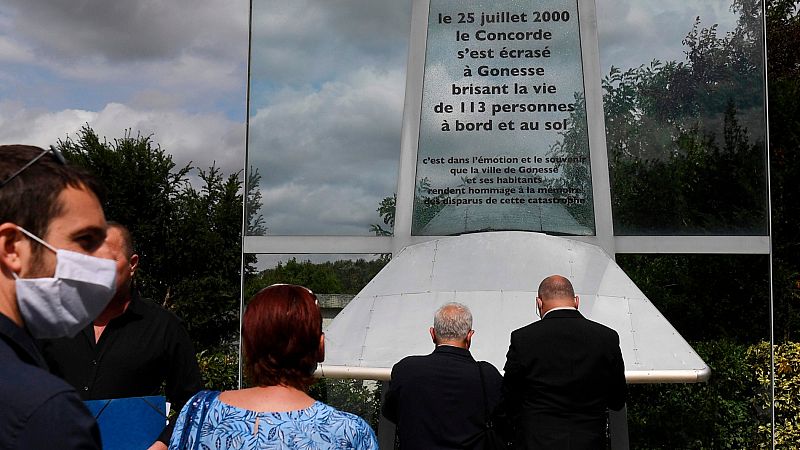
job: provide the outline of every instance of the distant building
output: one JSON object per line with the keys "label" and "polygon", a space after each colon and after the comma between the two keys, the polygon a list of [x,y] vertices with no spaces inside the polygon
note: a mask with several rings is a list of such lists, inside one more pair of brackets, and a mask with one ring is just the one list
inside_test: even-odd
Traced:
{"label": "distant building", "polygon": [[319,302],[323,319],[323,330],[327,328],[328,325],[332,320],[355,296],[351,294],[318,294],[317,298]]}

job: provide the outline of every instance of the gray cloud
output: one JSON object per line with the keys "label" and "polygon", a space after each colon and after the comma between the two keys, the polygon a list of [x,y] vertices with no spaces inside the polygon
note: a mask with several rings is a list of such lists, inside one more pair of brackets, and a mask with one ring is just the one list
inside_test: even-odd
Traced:
{"label": "gray cloud", "polygon": [[341,80],[327,82],[318,90],[277,94],[275,102],[259,111],[251,120],[250,155],[249,164],[258,168],[262,176],[262,192],[264,196],[264,215],[271,234],[366,234],[370,223],[378,221],[375,210],[382,198],[394,193],[399,155],[404,76],[401,70],[385,71],[369,68],[363,68],[344,76]]}
{"label": "gray cloud", "polygon": [[148,2],[92,0],[49,0],[45,2],[33,2],[26,0],[7,0],[6,7],[13,19],[13,33],[34,45],[40,55],[62,60],[79,59],[99,57],[111,63],[174,58],[179,56],[188,48],[196,49],[209,57],[225,57],[226,50],[241,38],[241,31],[247,27],[247,2],[223,0],[165,0]]}
{"label": "gray cloud", "polygon": [[[147,106],[147,96],[154,107],[162,108],[168,104],[193,111],[205,111],[222,108],[241,117],[244,113],[248,27],[248,2],[244,0],[183,0],[140,2],[112,2],[101,0],[32,2],[21,0],[10,0],[0,7],[0,60],[4,70],[18,73],[15,89],[4,92],[6,98],[23,98],[28,91],[40,92],[40,85],[47,85],[49,90],[60,87],[68,91],[44,100],[53,107],[96,108],[110,102],[135,102],[138,107]],[[168,98],[170,102],[154,101],[158,96]],[[24,66],[9,67],[9,63],[24,63]]]}
{"label": "gray cloud", "polygon": [[253,37],[251,75],[250,165],[258,167],[262,177],[263,212],[270,234],[324,234],[363,235],[369,233],[369,225],[380,220],[375,210],[381,199],[395,192],[400,135],[411,2],[354,0],[273,2],[255,0],[253,6]]}
{"label": "gray cloud", "polygon": [[32,144],[45,147],[67,137],[75,137],[78,130],[87,123],[101,136],[111,140],[123,136],[127,128],[144,135],[151,135],[154,142],[160,144],[173,158],[177,165],[182,166],[190,162],[202,169],[215,163],[226,174],[241,171],[244,165],[244,124],[231,121],[218,113],[190,114],[178,111],[159,111],[137,110],[122,104],[110,104],[100,111],[96,112],[75,109],[51,112],[40,109],[28,109],[18,102],[0,102],[0,142]]}
{"label": "gray cloud", "polygon": [[405,64],[410,16],[411,2],[407,0],[388,1],[341,0],[329,1],[307,0],[271,2],[256,0],[253,5],[253,28],[252,69],[254,79],[262,80],[267,79],[271,85],[310,83],[315,84],[331,79],[331,75],[351,70],[355,66],[367,64],[379,66]]}
{"label": "gray cloud", "polygon": [[695,2],[687,2],[679,0],[637,0],[633,1],[605,0],[597,0],[598,27],[601,63],[602,70],[606,73],[612,65],[624,69],[646,64],[655,59],[663,61],[671,60],[684,61],[685,57],[682,41],[691,30],[696,17],[700,17],[702,27],[708,27],[718,23],[720,35],[735,28],[737,17],[729,11],[729,1]]}

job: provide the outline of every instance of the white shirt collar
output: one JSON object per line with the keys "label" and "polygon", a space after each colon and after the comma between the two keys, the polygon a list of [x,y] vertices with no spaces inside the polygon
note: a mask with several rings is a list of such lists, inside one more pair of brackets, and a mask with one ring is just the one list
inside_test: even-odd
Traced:
{"label": "white shirt collar", "polygon": [[542,316],[542,319],[547,316],[550,312],[560,310],[577,310],[576,308],[567,306],[563,306],[565,307],[556,307],[549,310]]}

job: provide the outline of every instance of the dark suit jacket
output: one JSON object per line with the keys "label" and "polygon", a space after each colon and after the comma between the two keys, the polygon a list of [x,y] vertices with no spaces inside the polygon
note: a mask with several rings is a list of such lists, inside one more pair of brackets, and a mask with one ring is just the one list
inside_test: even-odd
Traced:
{"label": "dark suit jacket", "polygon": [[[397,424],[400,449],[409,450],[466,449],[462,443],[482,430],[485,423],[483,396],[478,366],[468,350],[450,346],[437,346],[432,354],[424,356],[412,356],[404,358],[393,367],[391,383],[383,405],[383,416]],[[487,362],[480,362],[484,380],[489,408],[493,409],[499,402],[502,378],[497,369]]]}
{"label": "dark suit jacket", "polygon": [[513,420],[515,449],[605,449],[605,423],[608,409],[619,410],[625,405],[626,385],[624,374],[624,365],[619,344],[619,336],[614,330],[585,318],[576,310],[554,310],[545,315],[544,319],[512,332],[510,345],[507,357],[503,387],[503,408]]}

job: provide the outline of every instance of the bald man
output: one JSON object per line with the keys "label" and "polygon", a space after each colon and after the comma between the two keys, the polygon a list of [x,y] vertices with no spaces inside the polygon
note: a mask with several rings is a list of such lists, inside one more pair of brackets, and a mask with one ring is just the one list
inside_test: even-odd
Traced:
{"label": "bald man", "polygon": [[504,409],[512,420],[514,449],[594,450],[606,448],[607,410],[619,410],[625,405],[626,385],[618,334],[612,329],[587,319],[578,310],[580,301],[568,279],[558,274],[544,279],[539,286],[536,307],[540,320],[512,332],[505,368],[503,387]]}

